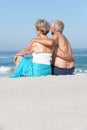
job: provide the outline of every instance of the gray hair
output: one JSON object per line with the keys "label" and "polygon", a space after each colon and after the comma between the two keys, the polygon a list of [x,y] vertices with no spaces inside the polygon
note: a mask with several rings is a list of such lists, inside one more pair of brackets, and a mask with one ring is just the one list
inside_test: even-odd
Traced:
{"label": "gray hair", "polygon": [[50,23],[47,21],[43,19],[39,19],[35,24],[35,26],[36,30],[41,31],[43,35],[47,35],[50,30]]}
{"label": "gray hair", "polygon": [[62,33],[64,28],[64,23],[60,20],[56,20],[52,21],[51,27],[54,27],[56,30],[57,31]]}

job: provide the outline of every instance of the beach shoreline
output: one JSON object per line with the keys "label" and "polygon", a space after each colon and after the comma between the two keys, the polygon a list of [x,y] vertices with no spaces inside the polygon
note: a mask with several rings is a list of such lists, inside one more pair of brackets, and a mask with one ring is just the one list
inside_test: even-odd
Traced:
{"label": "beach shoreline", "polygon": [[76,75],[58,76],[51,76],[32,77],[14,78],[10,78],[4,77],[6,78],[0,78],[0,130],[25,130],[23,129],[30,130],[59,130],[86,130],[87,128],[87,99],[87,74],[74,74]]}

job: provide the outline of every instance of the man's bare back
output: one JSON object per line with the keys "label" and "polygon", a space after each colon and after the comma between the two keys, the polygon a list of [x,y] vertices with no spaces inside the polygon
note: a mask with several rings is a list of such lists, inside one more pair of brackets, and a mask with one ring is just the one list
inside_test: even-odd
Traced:
{"label": "man's bare back", "polygon": [[53,65],[54,63],[54,66],[61,68],[72,68],[74,65],[74,61],[71,60],[71,61],[66,60],[60,57],[59,54],[60,56],[59,47],[65,54],[70,55],[72,55],[72,52],[70,44],[66,37],[59,32],[55,34],[57,35],[57,36],[55,40],[56,40],[58,44],[56,46],[55,44],[54,54],[53,52],[53,57],[56,57],[52,59],[54,59],[53,63],[54,61]]}
{"label": "man's bare back", "polygon": [[[74,57],[72,61],[73,54],[72,56],[72,51],[71,46],[69,42],[66,37],[62,34],[63,32],[64,27],[64,23],[62,21],[58,20],[54,20],[51,25],[51,29],[52,39],[54,39],[55,43],[56,43],[53,54],[53,68],[52,66],[53,74],[56,75],[60,75],[73,74],[74,70]],[[69,60],[64,58],[62,58],[62,55],[60,58],[60,50],[64,52],[65,58],[67,54],[68,55],[71,57]]]}

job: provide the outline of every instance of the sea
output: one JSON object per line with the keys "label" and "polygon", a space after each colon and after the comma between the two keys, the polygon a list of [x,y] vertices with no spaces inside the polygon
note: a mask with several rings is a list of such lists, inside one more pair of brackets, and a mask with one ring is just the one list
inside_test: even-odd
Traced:
{"label": "sea", "polygon": [[[15,68],[14,59],[15,54],[19,51],[0,51],[0,77],[10,77],[10,76],[14,71],[16,67]],[[72,49],[73,54],[75,57],[75,72],[73,73],[78,74],[87,74],[87,48],[83,48],[81,49],[75,48],[77,49]]]}

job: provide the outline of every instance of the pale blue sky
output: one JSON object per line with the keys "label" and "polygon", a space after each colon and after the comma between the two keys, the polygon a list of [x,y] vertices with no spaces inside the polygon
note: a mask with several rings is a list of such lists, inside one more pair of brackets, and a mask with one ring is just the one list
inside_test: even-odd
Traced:
{"label": "pale blue sky", "polygon": [[48,20],[50,22],[55,19],[61,19],[65,24],[64,34],[66,35],[71,43],[72,48],[87,48],[87,0],[44,0],[4,0],[0,1],[0,50],[19,50],[25,48],[30,40],[35,37],[36,37],[36,34],[34,30],[34,23],[40,18]]}

